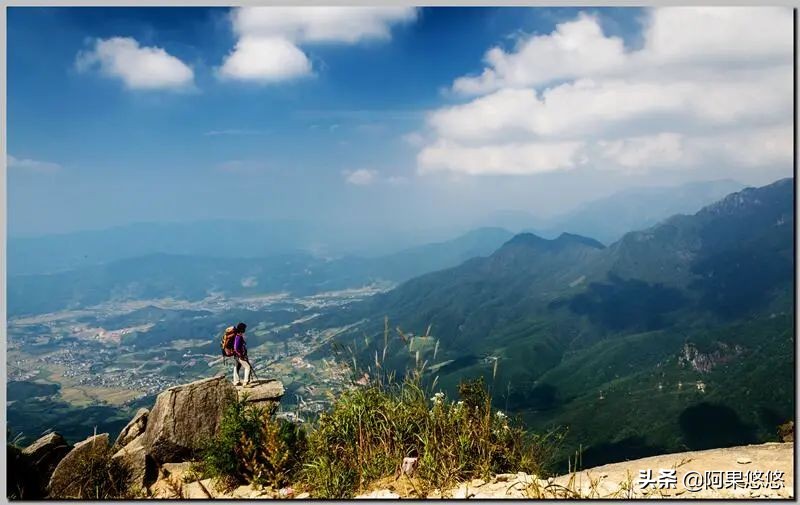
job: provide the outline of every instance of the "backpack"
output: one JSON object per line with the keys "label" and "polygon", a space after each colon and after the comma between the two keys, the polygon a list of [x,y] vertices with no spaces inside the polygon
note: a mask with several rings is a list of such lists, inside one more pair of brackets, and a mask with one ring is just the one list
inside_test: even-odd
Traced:
{"label": "backpack", "polygon": [[223,356],[233,356],[233,348],[236,334],[234,326],[229,326],[231,327],[226,328],[224,333],[221,339],[221,350]]}

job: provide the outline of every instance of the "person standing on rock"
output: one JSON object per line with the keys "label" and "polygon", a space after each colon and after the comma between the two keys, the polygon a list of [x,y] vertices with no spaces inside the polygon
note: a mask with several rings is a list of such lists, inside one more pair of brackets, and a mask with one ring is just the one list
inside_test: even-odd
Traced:
{"label": "person standing on rock", "polygon": [[[245,340],[246,323],[239,322],[235,329],[235,335],[233,347],[234,369],[233,384],[237,385],[241,384],[245,386],[249,384],[252,368],[247,355],[246,338]],[[239,370],[244,367],[244,379],[240,383]]]}

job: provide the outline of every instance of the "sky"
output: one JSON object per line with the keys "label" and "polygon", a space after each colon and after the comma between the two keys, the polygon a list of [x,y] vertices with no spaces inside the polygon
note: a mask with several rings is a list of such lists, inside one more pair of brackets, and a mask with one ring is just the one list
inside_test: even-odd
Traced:
{"label": "sky", "polygon": [[416,8],[412,7],[72,8],[9,7],[7,38],[7,137],[8,227],[10,236],[59,233],[143,222],[195,221],[214,218],[316,222],[364,234],[406,233],[492,224],[493,216],[522,211],[537,219],[557,215],[588,201],[632,187],[674,185],[692,181],[730,179],[756,186],[792,175],[793,53],[792,11],[787,8]]}

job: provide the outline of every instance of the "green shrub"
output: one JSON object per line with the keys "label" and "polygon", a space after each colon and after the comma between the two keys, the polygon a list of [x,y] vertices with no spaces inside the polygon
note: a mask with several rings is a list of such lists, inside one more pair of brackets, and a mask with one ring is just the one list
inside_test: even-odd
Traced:
{"label": "green shrub", "polygon": [[203,476],[214,478],[222,487],[229,488],[235,485],[251,482],[263,486],[267,485],[278,487],[288,484],[300,468],[305,449],[306,438],[303,429],[289,422],[275,419],[268,410],[248,404],[243,400],[234,403],[224,413],[217,435],[205,444],[201,452],[201,461],[198,469]]}

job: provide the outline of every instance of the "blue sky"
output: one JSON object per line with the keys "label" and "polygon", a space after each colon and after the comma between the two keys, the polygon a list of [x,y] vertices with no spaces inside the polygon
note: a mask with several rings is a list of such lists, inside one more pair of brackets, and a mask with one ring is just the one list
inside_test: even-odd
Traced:
{"label": "blue sky", "polygon": [[[641,9],[445,8],[329,11],[177,8],[8,8],[8,182],[10,235],[35,234],[99,228],[138,221],[187,221],[214,217],[324,221],[365,232],[463,227],[488,221],[498,211],[515,210],[545,217],[627,187],[726,178],[758,185],[792,173],[786,134],[791,117],[791,10],[759,9],[745,12]],[[705,34],[688,33],[692,22],[707,28]]]}

